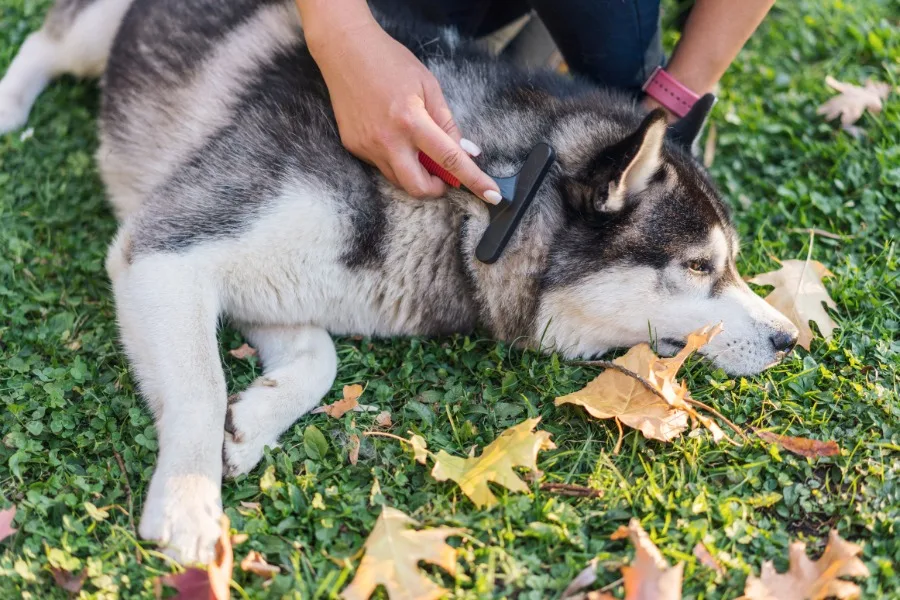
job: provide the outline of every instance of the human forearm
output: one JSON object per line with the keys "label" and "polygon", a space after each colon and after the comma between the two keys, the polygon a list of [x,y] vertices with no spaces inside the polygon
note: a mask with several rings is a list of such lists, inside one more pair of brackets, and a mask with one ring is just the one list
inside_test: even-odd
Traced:
{"label": "human forearm", "polygon": [[304,32],[311,51],[314,55],[319,47],[336,37],[343,36],[356,29],[369,26],[374,24],[374,18],[365,0],[295,0],[303,23]]}
{"label": "human forearm", "polygon": [[699,95],[712,91],[716,84],[768,12],[776,0],[697,0],[685,26],[683,35],[666,69],[677,80]]}

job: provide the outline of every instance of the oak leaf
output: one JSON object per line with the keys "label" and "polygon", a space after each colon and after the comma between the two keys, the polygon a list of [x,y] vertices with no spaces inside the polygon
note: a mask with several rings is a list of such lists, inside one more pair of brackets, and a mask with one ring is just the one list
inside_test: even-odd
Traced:
{"label": "oak leaf", "polygon": [[12,524],[16,511],[16,506],[13,506],[8,509],[0,510],[0,541],[14,534],[17,530],[12,528]]}
{"label": "oak leaf", "polygon": [[865,577],[869,575],[868,569],[858,556],[862,550],[861,546],[842,539],[836,531],[832,530],[829,536],[829,541],[821,557],[816,561],[810,560],[806,554],[806,545],[800,541],[791,543],[789,550],[789,570],[783,574],[778,573],[771,561],[764,562],[759,579],[751,575],[746,581],[744,595],[740,600],[823,600],[827,598],[837,598],[842,600],[860,598],[861,590],[857,584],[840,578],[845,577]]}
{"label": "oak leaf", "polygon": [[464,493],[479,507],[493,506],[498,501],[487,484],[493,482],[501,485],[514,492],[528,492],[528,486],[514,471],[514,467],[525,467],[533,471],[537,469],[536,460],[539,451],[556,447],[550,439],[551,433],[544,431],[532,431],[541,419],[529,419],[504,431],[498,438],[485,447],[480,456],[468,458],[455,457],[442,450],[431,457],[436,461],[431,474],[437,481],[454,480]]}
{"label": "oak leaf", "polygon": [[642,528],[639,521],[633,518],[629,524],[629,537],[636,551],[635,557],[630,566],[625,566],[621,569],[624,581],[625,600],[681,600],[682,577],[684,564],[680,563],[674,567],[670,566]]}
{"label": "oak leaf", "polygon": [[755,430],[755,433],[762,439],[768,442],[776,444],[789,451],[802,456],[811,458],[832,456],[839,455],[841,450],[838,444],[834,441],[821,441],[807,438],[782,435],[767,431],[761,430]]}
{"label": "oak leaf", "polygon": [[236,359],[243,360],[253,356],[257,355],[257,350],[246,343],[243,343],[240,347],[230,350],[229,349],[229,354]]}
{"label": "oak leaf", "polygon": [[689,426],[689,417],[698,420],[711,431],[716,442],[725,436],[722,430],[711,420],[699,414],[688,404],[689,392],[685,384],[676,378],[677,373],[689,355],[707,343],[723,329],[721,324],[714,326],[707,326],[688,335],[684,348],[671,358],[659,358],[647,344],[639,344],[612,362],[632,374],[611,368],[606,370],[581,390],[556,399],[555,404],[574,404],[582,406],[595,418],[605,419],[614,418],[619,422],[641,431],[647,438],[668,441],[680,435]]}
{"label": "oak leaf", "polygon": [[829,316],[823,305],[833,308],[837,307],[821,280],[834,275],[819,261],[786,260],[781,262],[781,269],[761,274],[748,280],[756,285],[772,285],[775,289],[764,299],[790,320],[799,330],[798,345],[809,351],[813,333],[809,325],[810,320],[814,321],[826,340],[831,339],[833,330],[839,325]]}
{"label": "oak leaf", "polygon": [[418,562],[422,561],[436,565],[453,575],[456,569],[456,549],[446,544],[446,538],[460,533],[459,529],[444,527],[416,530],[411,528],[420,524],[397,509],[385,506],[364,546],[365,554],[352,582],[340,595],[345,600],[367,600],[379,585],[383,586],[391,600],[432,600],[442,597],[447,591],[427,578],[418,568]]}
{"label": "oak leaf", "polygon": [[266,579],[269,579],[280,572],[280,567],[267,563],[264,556],[256,550],[252,550],[247,555],[240,563],[240,568],[246,572],[250,572]]}
{"label": "oak leaf", "polygon": [[817,109],[817,114],[825,116],[826,120],[830,121],[840,116],[842,128],[854,135],[858,136],[861,132],[858,128],[853,126],[861,117],[866,110],[876,114],[882,110],[883,103],[889,95],[891,88],[889,84],[871,80],[867,81],[865,87],[861,87],[836,80],[828,75],[825,83],[840,93],[826,102]]}

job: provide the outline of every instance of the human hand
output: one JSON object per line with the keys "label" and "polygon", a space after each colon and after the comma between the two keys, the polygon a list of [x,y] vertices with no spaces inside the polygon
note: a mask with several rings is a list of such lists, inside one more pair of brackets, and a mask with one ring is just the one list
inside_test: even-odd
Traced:
{"label": "human hand", "polygon": [[392,38],[372,18],[344,25],[341,31],[330,30],[325,38],[307,35],[308,44],[328,87],[342,142],[351,153],[377,167],[385,177],[418,198],[441,196],[446,188],[440,179],[429,174],[419,162],[417,156],[419,149],[459,179],[461,183],[489,203],[496,204],[501,198],[496,183],[479,169],[469,155],[477,156],[480,151],[475,144],[462,138],[436,79],[410,51]]}

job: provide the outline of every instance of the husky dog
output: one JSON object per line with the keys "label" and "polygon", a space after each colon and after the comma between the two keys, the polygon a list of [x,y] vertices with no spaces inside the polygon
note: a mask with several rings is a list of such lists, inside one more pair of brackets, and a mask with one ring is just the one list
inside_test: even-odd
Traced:
{"label": "husky dog", "polygon": [[[484,327],[497,338],[576,358],[655,339],[664,354],[678,350],[689,331],[722,321],[725,330],[701,351],[715,364],[734,374],[754,374],[778,361],[794,344],[798,330],[746,286],[734,266],[739,243],[728,213],[707,174],[686,149],[698,131],[680,130],[681,143],[670,141],[662,113],[644,114],[630,98],[552,73],[525,72],[495,60],[452,32],[381,13],[379,19],[390,33],[416,53],[438,79],[462,131],[482,144],[481,167],[498,177],[512,174],[536,142],[547,141],[559,157],[501,259],[491,266],[476,261],[473,251],[488,223],[488,207],[465,191],[451,190],[446,197],[425,202],[411,198],[342,148],[324,82],[307,50],[294,0],[58,0],[42,29],[29,37],[0,84],[0,130],[24,124],[29,108],[49,79],[63,73],[104,77],[98,165],[121,226],[107,260],[122,338],[142,392],[155,415],[160,451],[140,523],[141,536],[165,544],[182,562],[207,561],[217,537],[222,476],[248,473],[288,427],[317,404],[332,386],[338,363],[330,335],[438,335]],[[219,318],[227,316],[259,351],[265,374],[229,405],[217,342]]]}

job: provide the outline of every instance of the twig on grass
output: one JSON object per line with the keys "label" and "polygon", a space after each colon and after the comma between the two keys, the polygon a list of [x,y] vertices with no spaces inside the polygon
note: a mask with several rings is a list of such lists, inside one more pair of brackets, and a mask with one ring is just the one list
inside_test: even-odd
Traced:
{"label": "twig on grass", "polygon": [[539,490],[566,496],[599,498],[605,495],[603,491],[588,487],[573,484],[559,483],[544,483],[539,486]]}
{"label": "twig on grass", "polygon": [[132,491],[122,457],[114,448],[113,453],[121,472],[126,493],[126,499],[128,507],[128,518],[131,531],[136,532],[133,516],[134,507],[133,506],[133,498]]}
{"label": "twig on grass", "polygon": [[820,237],[823,237],[840,241],[847,239],[853,239],[855,236],[848,234],[837,234],[816,228],[793,228],[788,231],[794,233],[814,234]]}

